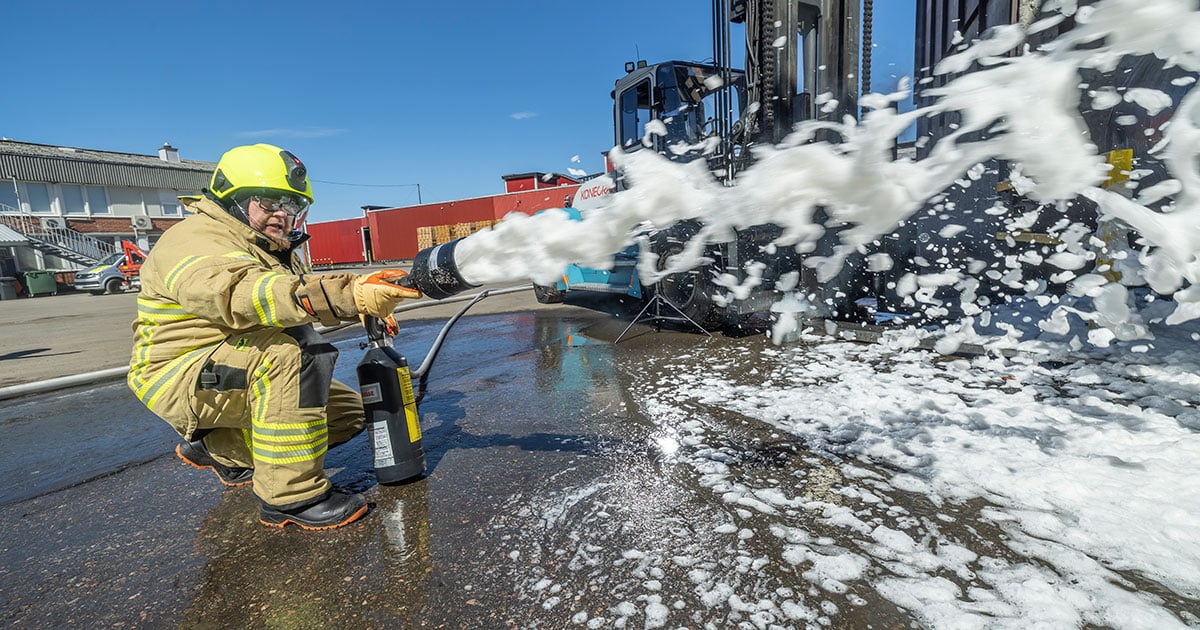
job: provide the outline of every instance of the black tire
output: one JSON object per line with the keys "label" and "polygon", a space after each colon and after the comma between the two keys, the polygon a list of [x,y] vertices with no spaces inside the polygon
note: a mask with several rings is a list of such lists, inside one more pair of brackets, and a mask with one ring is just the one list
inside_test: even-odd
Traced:
{"label": "black tire", "polygon": [[112,294],[116,294],[124,292],[124,287],[125,283],[123,280],[116,278],[112,278],[105,282],[105,292]]}
{"label": "black tire", "polygon": [[[721,289],[714,282],[716,271],[719,267],[721,258],[718,249],[710,246],[705,254],[715,262],[664,277],[659,281],[657,290],[681,310],[684,314],[706,330],[716,330],[724,325],[724,308],[717,305],[712,296]],[[659,256],[656,265],[658,270],[666,269],[672,258],[683,251],[688,241],[700,231],[696,223],[685,222],[654,234],[651,238],[651,250]],[[646,291],[648,299],[653,297],[653,288]]]}
{"label": "black tire", "polygon": [[549,304],[562,303],[564,300],[564,294],[554,286],[539,285],[535,284],[533,288],[535,296],[538,302],[544,304]]}

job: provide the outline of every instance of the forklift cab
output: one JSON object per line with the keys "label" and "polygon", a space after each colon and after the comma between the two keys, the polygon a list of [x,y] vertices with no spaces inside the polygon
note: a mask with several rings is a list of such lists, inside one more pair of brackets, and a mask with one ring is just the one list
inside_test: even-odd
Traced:
{"label": "forklift cab", "polygon": [[[724,136],[718,127],[720,98],[728,94],[733,111],[738,111],[744,100],[744,73],[736,70],[730,71],[731,86],[724,85],[721,69],[715,66],[677,61],[671,61],[634,69],[617,81],[613,92],[615,143],[627,152],[649,148],[676,161],[689,161],[714,154],[717,144]],[[664,127],[647,136],[647,128],[651,121],[660,121]]]}

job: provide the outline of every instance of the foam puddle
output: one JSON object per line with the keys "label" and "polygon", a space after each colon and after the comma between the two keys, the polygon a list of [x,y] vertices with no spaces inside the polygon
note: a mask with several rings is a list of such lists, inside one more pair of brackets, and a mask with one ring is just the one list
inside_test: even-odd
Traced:
{"label": "foam puddle", "polygon": [[707,345],[695,355],[657,359],[633,369],[628,390],[650,426],[643,447],[656,458],[611,452],[612,472],[590,479],[566,476],[561,490],[512,498],[513,513],[491,524],[505,535],[510,563],[497,569],[511,576],[519,600],[583,627],[810,627],[858,625],[861,621],[940,628],[1049,627],[1180,628],[1200,624],[1200,543],[1193,534],[1200,519],[1200,411],[1200,366],[1188,352],[1122,353],[1054,363],[1027,355],[948,360],[909,348],[911,340],[898,335],[869,346],[809,336],[789,348]]}
{"label": "foam puddle", "polygon": [[[861,582],[932,627],[1074,627],[1084,625],[1167,628],[1200,623],[1200,547],[1192,533],[1200,517],[1200,490],[1193,481],[1200,472],[1198,365],[1187,354],[1071,363],[1051,371],[1035,363],[988,358],[934,363],[926,353],[812,340],[819,345],[764,357],[771,385],[728,378],[685,362],[653,367],[672,372],[679,386],[662,387],[646,396],[645,406],[666,423],[674,422],[660,411],[695,403],[731,410],[804,440],[811,449],[835,461],[839,479],[824,496],[802,483],[738,479],[728,468],[695,463],[714,430],[696,430],[691,459],[705,485],[731,503],[774,517],[770,532],[788,543],[784,553],[767,561],[801,566],[805,579],[821,586],[814,609],[826,598],[845,606],[836,595]],[[895,498],[902,492],[924,495],[938,510],[930,516],[910,512]],[[835,542],[811,533],[815,527],[842,530]],[[752,360],[734,355],[712,357],[716,362]],[[993,527],[1004,535],[989,537],[978,532]]]}

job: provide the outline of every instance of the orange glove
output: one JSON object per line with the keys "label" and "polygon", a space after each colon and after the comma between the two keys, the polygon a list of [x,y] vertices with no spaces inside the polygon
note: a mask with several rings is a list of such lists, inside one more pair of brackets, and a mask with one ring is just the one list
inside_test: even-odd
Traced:
{"label": "orange glove", "polygon": [[386,269],[377,272],[357,276],[353,281],[353,293],[356,307],[361,314],[373,316],[382,319],[390,319],[393,311],[402,300],[420,298],[422,294],[418,290],[400,286],[396,284],[408,273],[397,269]]}

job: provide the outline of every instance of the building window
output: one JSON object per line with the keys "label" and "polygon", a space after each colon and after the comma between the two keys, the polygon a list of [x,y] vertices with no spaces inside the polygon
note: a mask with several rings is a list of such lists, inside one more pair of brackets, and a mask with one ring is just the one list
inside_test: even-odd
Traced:
{"label": "building window", "polygon": [[64,215],[82,215],[86,214],[86,210],[83,195],[80,186],[72,185],[60,185],[61,189]]}
{"label": "building window", "polygon": [[27,202],[31,213],[40,214],[53,214],[53,209],[51,203],[47,185],[44,183],[37,183],[29,182],[25,184]]}
{"label": "building window", "polygon": [[0,211],[7,212],[18,212],[20,208],[16,190],[12,181],[0,181],[0,204],[5,207],[0,207]]}
{"label": "building window", "polygon": [[160,191],[160,203],[163,216],[181,216],[181,207],[177,192],[173,191]]}
{"label": "building window", "polygon": [[86,187],[87,202],[89,213],[93,215],[100,214],[110,214],[110,213],[104,188],[99,187]]}

